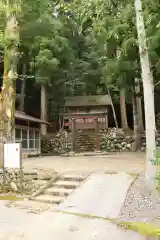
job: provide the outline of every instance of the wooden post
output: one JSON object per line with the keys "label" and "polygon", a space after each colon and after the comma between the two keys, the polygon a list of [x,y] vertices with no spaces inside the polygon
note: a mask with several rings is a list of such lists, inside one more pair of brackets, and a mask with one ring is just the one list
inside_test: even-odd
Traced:
{"label": "wooden post", "polygon": [[72,152],[75,152],[76,150],[76,119],[72,119]]}
{"label": "wooden post", "polygon": [[1,140],[0,143],[0,169],[3,168],[3,164],[4,152],[4,144]]}
{"label": "wooden post", "polygon": [[23,183],[24,179],[23,170],[23,164],[22,160],[23,162],[22,155],[22,143],[20,143],[20,192],[22,196],[23,194]]}
{"label": "wooden post", "polygon": [[98,118],[93,119],[95,120],[95,133],[96,139],[95,144],[96,142],[95,146],[96,144],[96,150],[97,152],[100,151],[100,135],[99,131]]}
{"label": "wooden post", "polygon": [[4,144],[3,142],[3,147],[2,154],[3,158],[2,156],[3,160],[3,193],[6,193],[6,173],[4,163]]}
{"label": "wooden post", "polygon": [[105,121],[105,129],[108,130],[108,110],[106,110]]}

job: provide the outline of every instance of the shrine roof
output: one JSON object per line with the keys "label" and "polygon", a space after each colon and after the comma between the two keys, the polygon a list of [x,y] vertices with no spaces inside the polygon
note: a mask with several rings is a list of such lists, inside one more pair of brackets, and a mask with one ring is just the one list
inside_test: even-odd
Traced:
{"label": "shrine roof", "polygon": [[107,95],[90,95],[88,96],[78,96],[66,97],[65,100],[65,106],[68,107],[78,107],[82,106],[80,107],[91,106],[104,106],[111,105],[111,100],[109,96]]}

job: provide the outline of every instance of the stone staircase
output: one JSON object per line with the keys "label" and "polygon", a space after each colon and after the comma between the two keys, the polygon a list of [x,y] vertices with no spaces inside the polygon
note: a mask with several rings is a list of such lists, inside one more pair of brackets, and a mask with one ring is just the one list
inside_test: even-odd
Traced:
{"label": "stone staircase", "polygon": [[90,130],[86,129],[82,129],[84,130],[80,130],[76,132],[76,152],[94,152],[95,150],[95,131],[91,129]]}
{"label": "stone staircase", "polygon": [[65,198],[73,192],[73,190],[77,188],[88,175],[89,174],[77,174],[71,173],[73,174],[67,174],[60,176],[60,178],[55,182],[41,194],[33,199],[36,201],[37,201],[49,204],[59,204],[64,201]]}

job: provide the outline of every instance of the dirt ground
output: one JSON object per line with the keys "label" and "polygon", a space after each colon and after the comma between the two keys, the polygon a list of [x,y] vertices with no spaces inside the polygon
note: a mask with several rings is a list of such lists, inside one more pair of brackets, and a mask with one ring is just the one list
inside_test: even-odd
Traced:
{"label": "dirt ground", "polygon": [[42,157],[28,158],[24,159],[24,168],[26,169],[39,168],[51,168],[60,173],[71,172],[96,172],[100,171],[115,172],[134,172],[143,173],[145,168],[145,154],[143,153],[114,153],[114,154],[94,156],[84,156],[86,157],[80,156],[70,157],[52,156]]}

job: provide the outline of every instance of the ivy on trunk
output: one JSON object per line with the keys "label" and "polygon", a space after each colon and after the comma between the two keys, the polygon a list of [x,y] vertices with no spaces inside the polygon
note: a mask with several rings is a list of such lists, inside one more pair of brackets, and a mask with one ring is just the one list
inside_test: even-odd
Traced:
{"label": "ivy on trunk", "polygon": [[6,24],[4,34],[4,66],[3,83],[1,96],[2,102],[3,108],[2,106],[3,111],[4,131],[4,138],[7,140],[13,140],[14,127],[15,121],[15,105],[16,93],[15,84],[17,77],[17,72],[18,54],[19,32],[17,18],[15,8],[15,4],[13,2],[7,1],[6,10]]}

